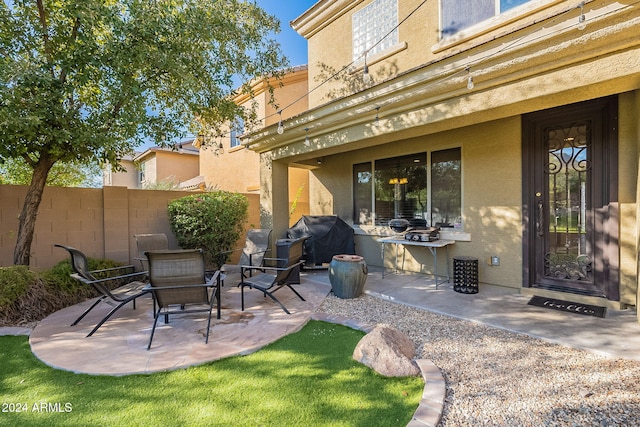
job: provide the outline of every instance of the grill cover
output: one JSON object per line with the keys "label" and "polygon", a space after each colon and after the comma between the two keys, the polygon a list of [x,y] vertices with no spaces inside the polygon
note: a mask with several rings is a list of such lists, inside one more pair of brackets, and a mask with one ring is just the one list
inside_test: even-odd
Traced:
{"label": "grill cover", "polygon": [[305,264],[318,264],[329,263],[334,255],[343,254],[355,254],[355,249],[354,232],[353,228],[337,216],[333,215],[329,216],[302,216],[300,220],[292,227],[287,232],[287,237],[294,239],[302,237],[308,237],[304,243],[303,257],[305,260]]}

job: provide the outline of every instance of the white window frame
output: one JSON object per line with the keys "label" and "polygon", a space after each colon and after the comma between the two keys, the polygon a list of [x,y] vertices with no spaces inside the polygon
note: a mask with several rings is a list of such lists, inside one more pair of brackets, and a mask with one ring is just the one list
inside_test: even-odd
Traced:
{"label": "white window frame", "polygon": [[237,147],[241,145],[241,139],[238,137],[244,133],[244,121],[241,117],[237,117],[231,124],[230,131],[230,148]]}
{"label": "white window frame", "polygon": [[[483,19],[481,19],[476,22],[472,22],[468,23],[463,27],[453,32],[444,33],[445,29],[453,23],[451,22],[444,23],[445,16],[450,15],[460,16],[459,11],[451,14],[445,14],[444,0],[440,0],[439,4],[440,16],[440,35],[442,39],[453,36],[459,33],[473,27],[478,24],[491,20],[500,15],[519,8],[527,8],[528,4],[535,0],[525,0],[524,2],[506,9],[502,10],[502,0],[493,0],[493,10],[490,15]],[[455,0],[446,0],[448,4],[455,3],[457,7],[464,6],[463,2]],[[473,2],[468,0],[469,4]],[[468,7],[472,7],[470,4]]]}
{"label": "white window frame", "polygon": [[138,166],[138,177],[139,185],[141,186],[145,184],[146,182],[146,164],[145,162],[141,162]]}

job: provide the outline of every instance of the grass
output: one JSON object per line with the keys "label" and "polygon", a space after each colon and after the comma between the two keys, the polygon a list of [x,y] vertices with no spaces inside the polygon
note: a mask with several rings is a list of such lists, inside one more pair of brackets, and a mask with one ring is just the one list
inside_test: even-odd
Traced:
{"label": "grass", "polygon": [[[400,426],[408,424],[418,405],[424,384],[421,378],[413,377],[392,378],[383,377],[352,359],[352,352],[364,333],[340,325],[311,321],[300,332],[284,337],[252,355],[235,357],[181,370],[154,374],[116,377],[75,374],[50,368],[38,361],[32,354],[26,337],[0,336],[0,395],[2,399],[0,425],[19,426],[212,426]],[[18,407],[25,412],[15,412]]]}

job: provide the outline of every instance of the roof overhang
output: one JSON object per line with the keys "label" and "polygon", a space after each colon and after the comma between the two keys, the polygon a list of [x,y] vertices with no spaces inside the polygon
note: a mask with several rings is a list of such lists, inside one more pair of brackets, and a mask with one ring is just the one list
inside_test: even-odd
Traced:
{"label": "roof overhang", "polygon": [[[613,80],[617,93],[640,88],[640,41],[636,36],[640,31],[640,15],[637,8],[631,7],[606,15],[600,20],[590,21],[586,31],[580,31],[563,21],[547,26],[536,24],[536,31],[529,30],[526,38],[514,35],[509,40],[519,40],[508,49],[504,49],[505,40],[498,40],[462,54],[457,54],[409,71],[362,91],[311,109],[284,122],[285,132],[279,135],[274,125],[243,135],[243,144],[259,153],[270,152],[273,159],[286,159],[291,164],[314,165],[320,157],[390,142],[525,113],[534,105],[530,100],[536,98],[535,109],[557,106],[557,97],[566,94],[567,102],[576,102],[610,94]],[[465,66],[473,62],[474,90],[466,89],[468,73]],[[324,1],[315,6],[327,6]]]}

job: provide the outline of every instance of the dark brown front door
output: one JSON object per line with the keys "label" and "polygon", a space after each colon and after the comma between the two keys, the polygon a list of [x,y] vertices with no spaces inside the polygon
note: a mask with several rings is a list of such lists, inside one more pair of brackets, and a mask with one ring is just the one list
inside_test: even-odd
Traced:
{"label": "dark brown front door", "polygon": [[617,149],[617,97],[611,97],[523,115],[524,227],[524,286],[603,297],[613,300],[619,300],[618,271]]}

